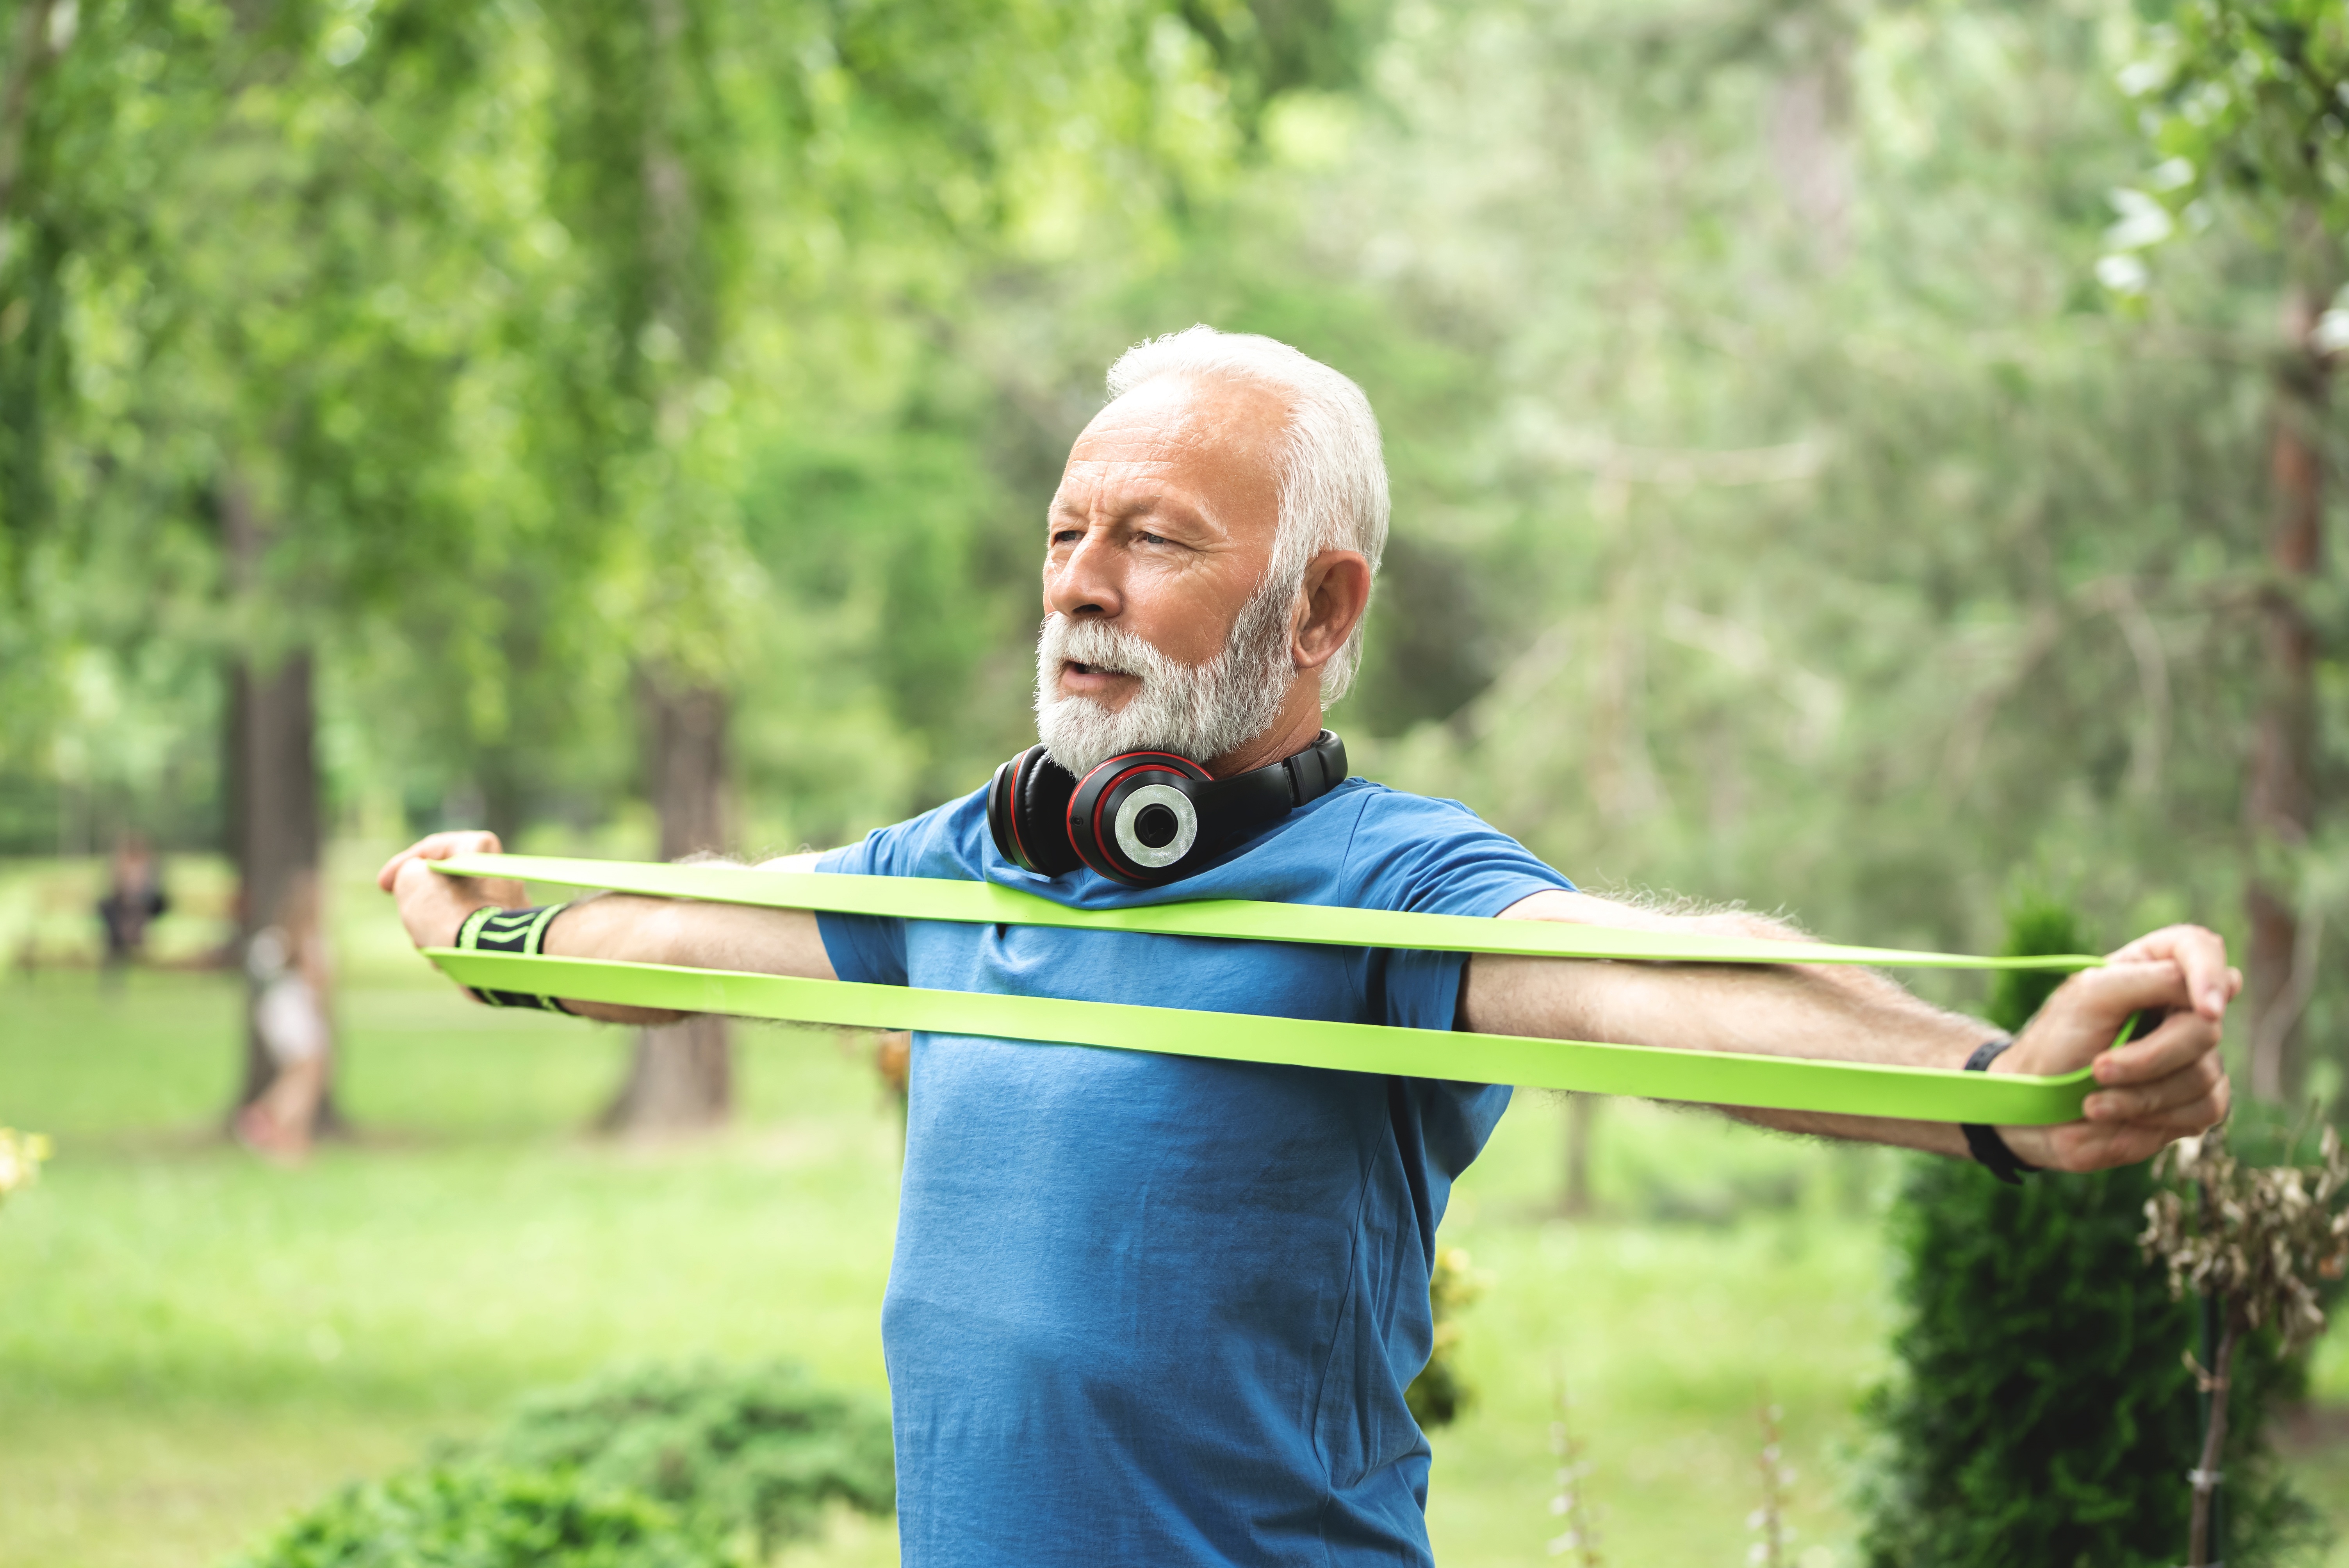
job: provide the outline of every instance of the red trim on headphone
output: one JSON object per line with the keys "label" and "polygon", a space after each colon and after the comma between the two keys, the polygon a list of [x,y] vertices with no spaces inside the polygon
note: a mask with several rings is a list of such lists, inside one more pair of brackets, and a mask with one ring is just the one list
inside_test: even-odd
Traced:
{"label": "red trim on headphone", "polygon": [[1020,804],[1024,789],[1024,778],[1028,769],[1025,765],[1030,754],[1023,753],[1020,758],[1015,758],[1010,770],[1009,799],[1004,806],[1016,851],[1015,860],[1024,869],[1034,871],[1033,860],[1026,849],[1019,825],[1022,813]]}
{"label": "red trim on headphone", "polygon": [[1078,782],[1068,807],[1066,824],[1071,845],[1085,866],[1110,880],[1124,882],[1128,873],[1098,865],[1088,856],[1076,829],[1075,814],[1078,800],[1083,796],[1090,779],[1102,769],[1137,758],[1162,758],[1182,766],[1171,769],[1143,761],[1126,769],[1104,785],[1094,798],[1097,805],[1087,835],[1107,858],[1110,851],[1102,842],[1099,829],[1099,807],[1119,785],[1136,773],[1153,771],[1173,772],[1188,782],[1201,782],[1184,770],[1192,768],[1204,777],[1206,771],[1197,764],[1176,754],[1161,751],[1135,751],[1107,759]]}

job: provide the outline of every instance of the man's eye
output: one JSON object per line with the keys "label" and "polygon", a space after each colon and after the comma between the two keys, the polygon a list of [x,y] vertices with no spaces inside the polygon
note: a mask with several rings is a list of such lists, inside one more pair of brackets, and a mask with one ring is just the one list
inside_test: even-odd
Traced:
{"label": "man's eye", "polygon": [[1053,532],[1050,537],[1050,542],[1056,545],[1074,542],[1081,537],[1081,530],[1061,530]]}
{"label": "man's eye", "polygon": [[1136,534],[1136,538],[1142,542],[1154,543],[1164,543],[1172,542],[1164,536],[1143,530]]}

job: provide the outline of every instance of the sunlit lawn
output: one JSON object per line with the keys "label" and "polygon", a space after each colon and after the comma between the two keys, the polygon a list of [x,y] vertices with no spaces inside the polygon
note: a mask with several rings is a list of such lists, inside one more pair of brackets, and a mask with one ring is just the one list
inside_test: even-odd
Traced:
{"label": "sunlit lawn", "polygon": [[[347,901],[344,1103],[359,1133],[297,1173],[261,1167],[212,1136],[232,1080],[236,990],[221,975],[150,975],[107,998],[86,972],[0,980],[0,1119],[55,1133],[58,1155],[42,1184],[0,1217],[0,1565],[214,1563],[338,1481],[408,1463],[437,1439],[474,1431],[520,1392],[631,1357],[794,1356],[838,1383],[883,1387],[876,1315],[890,1244],[898,1127],[858,1046],[826,1035],[745,1031],[741,1127],[707,1143],[650,1150],[602,1144],[579,1131],[616,1078],[625,1036],[466,1006],[401,958],[374,904]],[[1560,1109],[1527,1097],[1461,1190],[1444,1235],[1495,1277],[1466,1321],[1464,1360],[1480,1403],[1438,1439],[1431,1515],[1441,1560],[1457,1565],[1547,1561],[1554,1378],[1565,1378],[1614,1563],[1743,1563],[1764,1392],[1785,1408],[1800,1562],[1847,1562],[1853,1523],[1837,1500],[1858,1434],[1853,1402],[1886,1366],[1886,1263],[1876,1222],[1892,1161],[1798,1145],[1642,1106],[1610,1106],[1600,1128],[1602,1222],[1555,1219]],[[808,1562],[889,1562],[886,1527],[844,1518]],[[2349,1452],[2302,1460],[2308,1489],[2349,1521]],[[2327,1398],[2349,1401],[2349,1358],[2330,1346],[2320,1374]]]}

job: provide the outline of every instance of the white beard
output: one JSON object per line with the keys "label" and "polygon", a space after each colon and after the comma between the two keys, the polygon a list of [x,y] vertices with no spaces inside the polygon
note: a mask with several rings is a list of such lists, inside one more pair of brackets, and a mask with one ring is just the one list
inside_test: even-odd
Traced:
{"label": "white beard", "polygon": [[[1104,622],[1072,620],[1057,612],[1048,614],[1040,632],[1035,707],[1039,734],[1054,761],[1080,778],[1112,756],[1145,748],[1169,751],[1203,764],[1262,736],[1275,724],[1296,674],[1289,652],[1289,614],[1296,585],[1267,583],[1245,605],[1222,651],[1195,666],[1174,661],[1138,636]],[[1058,676],[1066,660],[1139,678],[1141,686],[1123,707],[1112,712],[1090,696],[1061,694]]]}

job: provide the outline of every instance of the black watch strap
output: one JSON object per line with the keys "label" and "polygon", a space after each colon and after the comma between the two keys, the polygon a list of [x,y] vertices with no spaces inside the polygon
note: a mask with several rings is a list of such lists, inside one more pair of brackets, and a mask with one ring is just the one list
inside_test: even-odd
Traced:
{"label": "black watch strap", "polygon": [[[487,906],[473,911],[461,924],[453,945],[460,949],[535,955],[541,952],[546,929],[566,904],[511,910]],[[523,993],[472,989],[471,995],[492,1006],[513,1006],[566,1012],[556,998]]]}
{"label": "black watch strap", "polygon": [[[2020,1186],[2022,1174],[2033,1173],[2041,1170],[2018,1159],[1993,1127],[1982,1124],[1960,1124],[1972,1158],[2002,1182]],[[2010,1037],[2001,1036],[1985,1042],[1971,1054],[1963,1068],[1967,1071],[1986,1071],[1992,1062],[2013,1043]]]}

